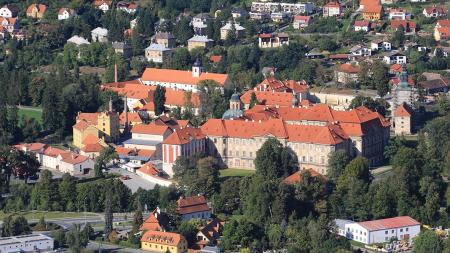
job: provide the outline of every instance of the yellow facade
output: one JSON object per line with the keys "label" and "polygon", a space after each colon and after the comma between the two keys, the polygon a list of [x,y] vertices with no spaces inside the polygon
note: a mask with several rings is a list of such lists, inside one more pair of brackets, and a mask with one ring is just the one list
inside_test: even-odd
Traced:
{"label": "yellow facade", "polygon": [[88,135],[99,136],[99,132],[97,128],[93,126],[88,126],[88,127],[82,130],[74,128],[73,129],[73,145],[76,147],[81,149],[84,146],[83,141]]}
{"label": "yellow facade", "polygon": [[99,137],[104,137],[106,142],[115,142],[119,140],[120,134],[120,124],[119,117],[118,113],[114,112],[101,112],[98,118],[98,122],[97,129],[101,132]]}
{"label": "yellow facade", "polygon": [[380,20],[381,18],[381,12],[363,12],[363,16],[364,20]]}
{"label": "yellow facade", "polygon": [[181,240],[179,244],[177,245],[169,245],[164,243],[148,242],[141,242],[141,246],[142,250],[154,252],[160,252],[164,253],[168,250],[172,253],[182,253],[187,251],[187,243],[185,240]]}

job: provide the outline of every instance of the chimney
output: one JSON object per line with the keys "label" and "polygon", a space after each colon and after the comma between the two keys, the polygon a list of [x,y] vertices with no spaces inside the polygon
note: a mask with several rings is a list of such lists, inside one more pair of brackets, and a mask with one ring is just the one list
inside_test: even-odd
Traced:
{"label": "chimney", "polygon": [[115,64],[114,67],[114,80],[116,84],[118,81],[118,71],[117,64]]}
{"label": "chimney", "polygon": [[128,118],[128,113],[127,102],[127,98],[125,95],[124,99],[124,103],[125,119],[124,130],[127,131],[128,131],[128,127],[129,123]]}

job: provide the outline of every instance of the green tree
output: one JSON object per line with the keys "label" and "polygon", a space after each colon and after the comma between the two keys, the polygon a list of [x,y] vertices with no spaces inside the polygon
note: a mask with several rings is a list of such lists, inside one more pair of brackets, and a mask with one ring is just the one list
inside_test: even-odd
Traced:
{"label": "green tree", "polygon": [[189,245],[190,246],[194,245],[196,241],[196,236],[198,228],[197,228],[199,224],[200,221],[196,220],[191,220],[187,221],[182,221],[178,228],[178,232],[182,235],[184,236],[184,237],[187,241]]}
{"label": "green tree", "polygon": [[413,252],[416,253],[440,252],[444,251],[443,250],[443,244],[442,239],[433,231],[428,231],[430,230],[422,232],[417,236],[418,237],[413,238],[414,243],[413,246]]}
{"label": "green tree", "polygon": [[155,109],[154,108],[156,116],[160,115],[165,112],[165,103],[166,99],[165,94],[166,90],[165,87],[158,85],[156,88],[153,98],[154,105]]}
{"label": "green tree", "polygon": [[204,80],[199,82],[198,87],[199,91],[200,103],[200,115],[202,119],[206,120],[210,118],[221,118],[224,113],[228,107],[228,103],[226,100],[219,87],[220,87],[218,83],[212,80]]}
{"label": "green tree", "polygon": [[2,231],[2,235],[3,237],[14,236],[22,235],[31,233],[31,229],[25,217],[21,215],[7,215],[3,220]]}
{"label": "green tree", "polygon": [[256,95],[253,91],[251,95],[249,107],[250,109],[254,107],[254,105],[260,104],[259,103],[257,99]]}
{"label": "green tree", "polygon": [[383,63],[379,61],[375,61],[371,68],[373,74],[372,75],[372,81],[373,83],[372,87],[376,88],[377,92],[380,97],[384,97],[389,91],[389,74],[388,69]]}
{"label": "green tree", "polygon": [[105,223],[104,232],[105,238],[109,238],[109,236],[113,229],[113,213],[112,204],[113,206],[112,199],[113,196],[111,188],[109,189],[107,189],[105,201],[104,206],[105,204]]}
{"label": "green tree", "polygon": [[138,205],[133,217],[133,227],[132,231],[135,233],[137,232],[142,225],[143,223],[143,215],[142,213],[143,209],[142,205],[140,201],[138,201],[137,204]]}
{"label": "green tree", "polygon": [[297,164],[297,160],[295,156],[285,147],[276,139],[271,138],[266,141],[256,153],[256,157],[254,161],[255,166],[258,173],[264,178],[268,180],[273,180],[285,176],[290,175],[293,171]]}
{"label": "green tree", "polygon": [[337,151],[330,153],[328,163],[328,169],[327,174],[330,179],[336,180],[343,172],[345,168],[350,161],[346,151],[344,150],[337,150]]}
{"label": "green tree", "polygon": [[89,241],[88,239],[83,233],[80,229],[80,225],[76,224],[66,233],[66,236],[65,240],[68,246],[71,253],[81,253],[83,250],[87,245]]}
{"label": "green tree", "polygon": [[114,148],[108,146],[108,147],[103,148],[96,160],[94,167],[95,175],[97,177],[102,177],[104,172],[102,171],[106,169],[108,163],[115,160],[116,159],[118,159],[118,156]]}
{"label": "green tree", "polygon": [[393,34],[393,35],[391,39],[391,43],[392,43],[394,47],[399,48],[402,46],[403,46],[405,39],[405,28],[402,26],[400,26]]}
{"label": "green tree", "polygon": [[192,26],[191,26],[189,21],[186,17],[182,17],[177,23],[177,24],[174,28],[174,34],[180,44],[185,45],[186,45],[187,41],[194,35],[194,32]]}

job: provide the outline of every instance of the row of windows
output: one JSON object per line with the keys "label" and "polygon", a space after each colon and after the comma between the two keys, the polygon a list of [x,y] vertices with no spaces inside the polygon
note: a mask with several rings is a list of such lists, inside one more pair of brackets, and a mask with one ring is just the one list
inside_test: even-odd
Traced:
{"label": "row of windows", "polygon": [[[405,232],[408,232],[409,230],[409,228],[405,228]],[[385,231],[386,236],[389,232],[388,230],[385,230]],[[400,233],[404,232],[403,231],[402,227],[400,230]],[[394,232],[395,234],[395,230],[391,230],[392,235]]]}

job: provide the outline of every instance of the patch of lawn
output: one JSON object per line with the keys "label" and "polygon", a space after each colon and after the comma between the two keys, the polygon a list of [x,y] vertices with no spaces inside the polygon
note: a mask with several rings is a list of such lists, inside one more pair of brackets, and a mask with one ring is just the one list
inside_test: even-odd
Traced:
{"label": "patch of lawn", "polygon": [[255,172],[255,170],[238,169],[228,168],[230,169],[226,169],[220,170],[220,177],[243,177],[253,175]]}
{"label": "patch of lawn", "polygon": [[41,125],[42,123],[42,109],[38,107],[22,107],[18,109],[18,115],[20,120],[23,117],[21,116],[25,116],[29,118],[35,118]]}
{"label": "patch of lawn", "polygon": [[[70,218],[81,218],[85,217],[85,215],[84,212],[74,213],[76,212],[55,212],[35,211],[25,212],[9,213],[5,213],[2,211],[0,211],[0,220],[3,220],[3,218],[9,215],[14,214],[18,214],[22,215],[28,220],[37,220],[41,218],[42,217],[44,217],[44,219],[51,219]],[[86,217],[88,217],[96,216],[96,214],[87,212]]]}

